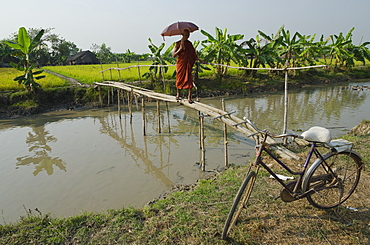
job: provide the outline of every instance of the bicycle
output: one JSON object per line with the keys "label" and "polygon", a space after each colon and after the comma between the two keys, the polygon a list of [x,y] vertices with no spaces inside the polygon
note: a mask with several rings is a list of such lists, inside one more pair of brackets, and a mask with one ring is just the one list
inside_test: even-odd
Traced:
{"label": "bicycle", "polygon": [[[352,143],[345,140],[331,140],[330,130],[320,127],[313,127],[299,135],[290,133],[278,135],[274,135],[265,130],[260,130],[248,119],[244,118],[248,124],[256,131],[247,137],[256,137],[256,160],[252,162],[247,171],[246,176],[238,191],[225,223],[222,235],[222,239],[226,239],[231,229],[235,224],[242,210],[246,207],[258,174],[259,168],[262,167],[281,184],[283,188],[279,197],[286,202],[290,202],[304,198],[307,198],[308,202],[315,207],[322,209],[328,209],[336,207],[344,202],[349,198],[356,188],[364,165],[362,159],[359,154],[352,149]],[[297,138],[303,140],[310,149],[300,172],[295,172],[285,164],[268,148],[270,144],[267,141],[268,137],[288,139],[289,137],[293,138],[293,142]],[[297,176],[297,180],[286,183],[266,164],[264,163],[263,158],[266,154],[291,174]],[[318,149],[320,146],[331,150],[327,153],[321,154]],[[317,158],[312,164],[308,164],[314,154]],[[260,136],[263,136],[260,142]]]}

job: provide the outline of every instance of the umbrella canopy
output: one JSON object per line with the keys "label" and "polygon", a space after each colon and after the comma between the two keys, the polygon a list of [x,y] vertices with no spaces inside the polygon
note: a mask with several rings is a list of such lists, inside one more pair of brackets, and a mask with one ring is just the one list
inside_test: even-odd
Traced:
{"label": "umbrella canopy", "polygon": [[170,25],[163,30],[161,34],[164,38],[164,36],[168,36],[181,35],[184,29],[189,29],[191,33],[199,29],[198,26],[193,23],[189,22],[177,22]]}

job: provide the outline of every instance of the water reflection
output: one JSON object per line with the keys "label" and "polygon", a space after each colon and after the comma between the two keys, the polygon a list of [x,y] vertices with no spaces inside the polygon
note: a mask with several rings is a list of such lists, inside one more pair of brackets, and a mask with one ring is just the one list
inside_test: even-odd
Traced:
{"label": "water reflection", "polygon": [[21,157],[18,157],[16,165],[17,167],[22,166],[35,165],[35,169],[33,173],[34,176],[38,175],[40,172],[45,171],[49,175],[54,174],[54,166],[58,167],[61,170],[66,171],[66,164],[63,160],[58,157],[52,157],[49,155],[52,151],[52,148],[48,144],[58,141],[55,137],[45,130],[44,126],[38,126],[36,127],[32,127],[33,132],[29,132],[27,137],[26,142],[29,148],[29,152],[33,154]]}
{"label": "water reflection", "polygon": [[[288,114],[288,131],[299,131],[304,130],[314,125],[318,125],[332,128],[339,127],[346,128],[355,125],[362,120],[367,118],[370,113],[370,109],[363,105],[368,98],[370,90],[358,91],[351,90],[346,87],[329,86],[319,88],[290,91],[288,98],[289,103]],[[239,99],[240,100],[230,99],[227,104],[228,111],[236,110],[238,117],[246,116],[261,125],[275,132],[279,132],[283,130],[284,103],[284,97],[282,93],[263,95],[264,97]],[[357,120],[351,123],[350,120]]]}
{"label": "water reflection", "polygon": [[[147,137],[143,137],[143,140],[145,147],[143,148],[137,146],[136,139],[133,128],[133,124],[129,124],[129,130],[123,126],[122,120],[121,120],[115,115],[110,114],[110,116],[106,117],[99,118],[101,125],[101,132],[108,135],[120,144],[130,156],[134,163],[137,167],[144,170],[145,174],[149,174],[153,175],[156,179],[161,181],[166,188],[171,188],[174,184],[163,172],[164,169],[168,168],[173,165],[167,160],[165,164],[163,160],[162,141],[162,137],[158,137],[161,139],[157,143],[159,149],[160,165],[156,166],[151,160],[155,155],[148,153],[147,146]],[[127,122],[125,119],[125,127],[127,126]],[[130,135],[127,135],[128,131],[130,132]],[[167,154],[168,158],[171,155]],[[170,153],[169,149],[168,153]]]}

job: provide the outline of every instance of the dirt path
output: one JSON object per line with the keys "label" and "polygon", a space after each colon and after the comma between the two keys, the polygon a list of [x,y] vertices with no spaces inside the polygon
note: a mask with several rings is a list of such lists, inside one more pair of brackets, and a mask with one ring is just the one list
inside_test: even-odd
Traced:
{"label": "dirt path", "polygon": [[71,83],[72,87],[73,86],[90,87],[92,85],[89,85],[81,83],[76,79],[62,75],[58,73],[53,72],[48,70],[43,70],[48,73],[59,77],[66,80]]}

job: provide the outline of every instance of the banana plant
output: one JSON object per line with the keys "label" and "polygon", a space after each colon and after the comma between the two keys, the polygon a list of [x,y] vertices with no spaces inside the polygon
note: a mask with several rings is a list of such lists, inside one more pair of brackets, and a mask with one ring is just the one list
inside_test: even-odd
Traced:
{"label": "banana plant", "polygon": [[10,41],[6,42],[7,45],[14,49],[11,55],[19,59],[19,63],[10,62],[11,66],[16,69],[23,72],[24,74],[13,79],[19,83],[19,84],[23,84],[26,88],[30,92],[41,86],[41,85],[35,81],[43,78],[46,76],[40,75],[43,71],[41,70],[33,72],[33,70],[36,66],[31,57],[34,51],[36,51],[44,33],[43,29],[37,34],[35,38],[31,40],[28,34],[26,29],[23,27],[19,27],[18,33],[17,42]]}
{"label": "banana plant", "polygon": [[[246,54],[246,60],[249,59],[249,67],[252,68],[267,67],[265,66],[275,67],[277,63],[282,62],[282,60],[277,53],[278,49],[281,45],[282,37],[276,35],[270,37],[261,31],[257,31],[260,33],[255,38],[251,38],[248,40],[241,43],[241,47],[247,47],[244,49]],[[248,71],[248,74],[254,75],[256,71]]]}
{"label": "banana plant", "polygon": [[[197,81],[199,80],[199,74],[203,72],[205,70],[211,70],[210,68],[205,65],[204,65],[197,60],[195,63],[195,66],[193,67],[194,75],[194,80]],[[197,50],[198,46],[202,43],[199,41],[194,41],[193,45],[196,50],[198,57],[203,60],[204,58],[203,49],[199,50]]]}
{"label": "banana plant", "polygon": [[143,77],[148,78],[150,77],[152,81],[157,81],[163,79],[164,74],[168,72],[168,67],[158,67],[158,65],[161,65],[174,64],[176,59],[171,56],[171,51],[173,50],[174,44],[173,44],[168,48],[167,48],[163,54],[161,53],[165,46],[165,43],[163,43],[159,46],[157,46],[153,43],[151,39],[149,38],[150,45],[148,45],[149,48],[152,54],[153,58],[152,66],[150,66],[149,70],[150,71],[144,74],[143,73]]}
{"label": "banana plant", "polygon": [[351,54],[348,50],[348,49],[352,44],[352,33],[354,29],[353,27],[347,34],[345,37],[342,32],[338,35],[332,35],[331,34],[330,39],[332,43],[329,45],[330,51],[329,49],[329,54],[331,58],[330,61],[331,65],[333,60],[335,61],[334,66],[335,69],[339,64],[339,66],[343,66],[346,61],[352,62],[351,61],[352,57],[353,59],[353,54]]}
{"label": "banana plant", "polygon": [[366,62],[366,60],[370,61],[370,52],[368,48],[365,46],[370,45],[370,42],[365,42],[357,46],[354,45],[349,48],[349,51],[354,54],[354,59],[363,63],[363,66],[365,66]]}
{"label": "banana plant", "polygon": [[[208,38],[202,42],[203,48],[204,46],[203,53],[205,56],[205,60],[218,64],[223,65],[230,65],[231,61],[238,63],[240,59],[240,46],[236,44],[236,42],[243,39],[244,35],[240,34],[232,35],[227,34],[227,30],[225,27],[224,31],[216,27],[215,29],[216,35],[215,37],[203,30],[200,32]],[[220,79],[227,75],[227,66],[216,66],[216,73]],[[206,46],[203,44],[209,44]]]}
{"label": "banana plant", "polygon": [[284,59],[284,64],[281,65],[287,65],[293,67],[295,66],[300,55],[303,52],[304,48],[304,44],[306,40],[304,38],[301,34],[297,32],[293,34],[293,36],[292,37],[289,30],[286,31],[283,27],[281,30],[281,34],[282,38],[283,38],[281,47],[280,54]]}

